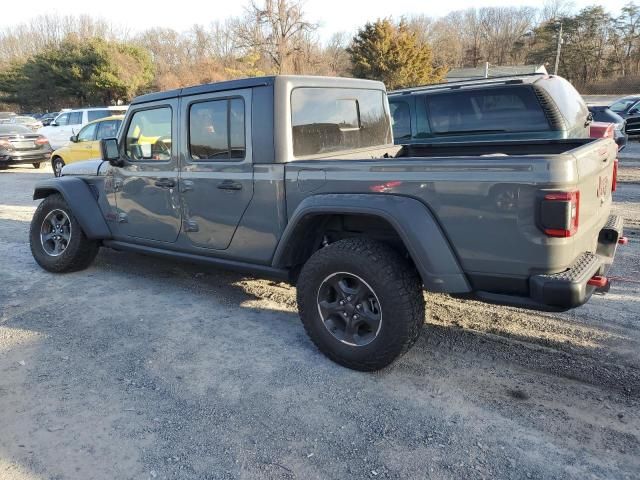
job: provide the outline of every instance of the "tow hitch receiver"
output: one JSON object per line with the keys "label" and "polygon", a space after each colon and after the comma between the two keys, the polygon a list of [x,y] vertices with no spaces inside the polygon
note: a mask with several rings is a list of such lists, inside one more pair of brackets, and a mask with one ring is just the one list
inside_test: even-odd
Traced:
{"label": "tow hitch receiver", "polygon": [[591,286],[594,286],[598,288],[602,288],[607,286],[609,282],[608,278],[604,276],[596,275],[595,275],[590,279],[588,280],[587,284]]}

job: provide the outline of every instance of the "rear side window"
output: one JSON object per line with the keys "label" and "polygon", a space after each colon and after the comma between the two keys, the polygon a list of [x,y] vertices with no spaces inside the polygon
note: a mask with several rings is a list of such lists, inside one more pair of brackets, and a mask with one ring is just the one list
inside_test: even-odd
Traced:
{"label": "rear side window", "polygon": [[78,125],[82,124],[82,117],[83,113],[81,111],[79,112],[73,112],[69,113],[69,118],[68,125]]}
{"label": "rear side window", "polygon": [[550,130],[550,126],[539,102],[532,89],[507,87],[451,92],[426,96],[427,110],[431,129],[435,134],[488,133],[538,131]]}
{"label": "rear side window", "polygon": [[244,101],[240,98],[231,98],[193,104],[190,108],[189,119],[189,144],[191,159],[199,161],[223,161],[233,159],[243,159],[245,155],[245,122]]}
{"label": "rear side window", "polygon": [[391,144],[391,130],[385,106],[385,97],[383,92],[379,90],[332,88],[319,88],[304,87],[294,89],[291,94],[293,153],[297,157]]}
{"label": "rear side window", "polygon": [[561,77],[553,77],[540,80],[535,84],[543,88],[550,94],[564,118],[569,122],[569,129],[576,125],[586,128],[585,123],[587,119],[588,109],[582,97],[570,83]]}
{"label": "rear side window", "polygon": [[88,120],[89,122],[110,116],[116,114],[109,111],[111,110],[90,110],[86,113],[88,113]]}
{"label": "rear side window", "polygon": [[403,101],[390,101],[390,109],[393,132],[395,139],[407,139],[411,138],[411,124],[410,107],[408,103]]}

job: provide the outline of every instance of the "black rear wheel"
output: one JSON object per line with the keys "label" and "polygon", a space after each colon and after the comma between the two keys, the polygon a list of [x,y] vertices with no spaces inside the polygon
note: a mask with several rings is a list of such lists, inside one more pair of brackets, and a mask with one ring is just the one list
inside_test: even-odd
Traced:
{"label": "black rear wheel", "polygon": [[62,168],[63,168],[65,164],[61,157],[54,157],[52,160],[52,166],[54,173],[55,177],[60,177],[61,175]]}
{"label": "black rear wheel", "polygon": [[354,238],[339,241],[317,251],[302,268],[297,284],[297,296],[300,315],[305,328],[311,339],[322,352],[334,361],[349,368],[365,371],[377,370],[388,365],[408,350],[418,338],[424,321],[425,307],[421,281],[413,265],[386,244],[362,238]]}

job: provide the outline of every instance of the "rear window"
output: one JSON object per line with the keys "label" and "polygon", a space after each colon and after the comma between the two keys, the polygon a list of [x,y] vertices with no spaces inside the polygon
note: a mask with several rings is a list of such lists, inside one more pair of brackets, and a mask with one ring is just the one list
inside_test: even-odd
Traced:
{"label": "rear window", "polygon": [[87,112],[88,116],[88,121],[90,122],[113,115],[117,114],[116,113],[112,113],[112,111],[106,109],[104,110],[90,110]]}
{"label": "rear window", "polygon": [[391,131],[385,105],[384,91],[376,90],[333,88],[320,88],[304,87],[293,89],[291,96],[293,148],[294,156],[298,157],[385,145],[391,143]]}
{"label": "rear window", "polygon": [[535,94],[530,88],[511,88],[507,87],[476,90],[451,92],[426,96],[428,115],[431,129],[435,134],[488,133],[542,131],[550,129],[549,123]]}
{"label": "rear window", "polygon": [[30,129],[21,125],[6,125],[2,124],[4,125],[0,125],[0,135],[10,135],[14,134],[33,133]]}

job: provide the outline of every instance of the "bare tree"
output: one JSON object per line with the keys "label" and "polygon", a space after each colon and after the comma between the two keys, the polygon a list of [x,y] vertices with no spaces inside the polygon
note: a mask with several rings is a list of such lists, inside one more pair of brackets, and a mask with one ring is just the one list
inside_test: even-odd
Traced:
{"label": "bare tree", "polygon": [[304,14],[301,1],[291,0],[265,0],[263,5],[259,5],[253,0],[247,9],[244,22],[240,24],[237,32],[238,46],[250,50],[255,50],[269,59],[276,73],[294,72],[295,57],[303,55],[306,42],[311,34],[317,30],[317,25],[306,20]]}

